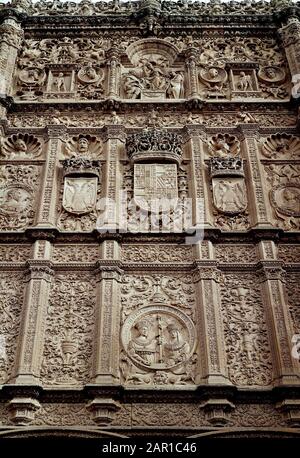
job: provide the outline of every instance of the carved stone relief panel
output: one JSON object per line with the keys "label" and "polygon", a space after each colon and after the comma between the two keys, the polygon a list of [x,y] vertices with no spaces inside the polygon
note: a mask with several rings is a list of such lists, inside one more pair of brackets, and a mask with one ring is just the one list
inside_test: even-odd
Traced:
{"label": "carved stone relief panel", "polygon": [[53,247],[52,262],[63,263],[74,262],[79,263],[86,263],[95,262],[99,259],[100,255],[100,250],[99,245],[95,244],[83,244],[78,243],[74,244],[55,244]]}
{"label": "carved stone relief panel", "polygon": [[31,256],[31,246],[29,245],[25,245],[21,246],[18,244],[1,245],[3,244],[0,245],[0,258],[1,262],[21,262],[23,263],[28,260]]}
{"label": "carved stone relief panel", "polygon": [[72,38],[66,36],[60,39],[44,39],[40,40],[30,39],[25,40],[24,45],[19,54],[18,65],[15,77],[15,93],[20,99],[28,101],[46,98],[55,99],[73,98],[78,99],[100,99],[104,97],[106,90],[107,71],[105,65],[105,50],[109,45],[107,40],[100,39]]}
{"label": "carved stone relief panel", "polygon": [[192,254],[192,248],[189,246],[181,246],[173,244],[158,245],[154,244],[141,244],[137,245],[129,244],[122,244],[122,260],[126,262],[135,263],[142,262],[147,263],[151,262],[156,263],[190,263],[193,261]]}
{"label": "carved stone relief panel", "polygon": [[51,287],[47,317],[44,347],[41,371],[42,380],[45,385],[63,385],[67,386],[80,385],[88,382],[92,365],[93,334],[95,319],[96,290],[94,277],[87,273],[81,272],[57,275]]}
{"label": "carved stone relief panel", "polygon": [[300,334],[300,305],[299,301],[300,295],[300,278],[299,274],[295,273],[290,273],[287,277],[286,292],[287,292],[289,308],[292,320],[294,333],[296,334]]}
{"label": "carved stone relief panel", "polygon": [[279,164],[274,163],[270,164],[265,164],[264,167],[266,175],[266,182],[269,193],[269,198],[273,211],[275,223],[276,225],[285,229],[286,230],[295,230],[299,229],[300,207],[300,168],[298,164]]}
{"label": "carved stone relief panel", "polygon": [[219,262],[230,263],[252,263],[257,262],[258,258],[257,257],[256,248],[254,244],[231,244],[214,244],[215,250],[215,254],[216,258]]}
{"label": "carved stone relief panel", "polygon": [[37,188],[40,175],[40,167],[36,166],[22,165],[17,166],[9,165],[2,165],[0,168],[0,229],[4,231],[11,230],[21,230],[33,224],[35,212],[37,193]]}
{"label": "carved stone relief panel", "polygon": [[127,49],[127,53],[131,63],[131,67],[124,67],[122,73],[122,94],[123,98],[149,100],[150,101],[169,98],[170,99],[180,99],[184,98],[184,75],[183,66],[174,66],[174,61],[178,52],[177,48],[167,41],[160,39],[144,39],[131,44]]}
{"label": "carved stone relief panel", "polygon": [[221,291],[221,307],[224,321],[225,343],[227,356],[229,376],[232,382],[237,385],[270,385],[272,378],[272,369],[271,352],[268,337],[265,315],[262,300],[260,287],[257,281],[253,278],[253,274],[241,273],[243,274],[227,274],[222,277],[220,285]]}
{"label": "carved stone relief panel", "polygon": [[232,425],[243,427],[274,427],[283,426],[286,424],[284,420],[283,416],[273,405],[265,404],[250,404],[237,404],[235,410],[231,413],[229,425],[234,426]]}
{"label": "carved stone relief panel", "polygon": [[24,284],[22,280],[24,276],[20,273],[8,272],[2,272],[0,275],[0,327],[1,331],[0,340],[0,384],[6,383],[11,375],[15,360],[16,355],[17,343],[20,330],[20,322],[23,300]]}
{"label": "carved stone relief panel", "polygon": [[210,138],[206,144],[207,152],[210,157],[215,157],[222,158],[235,157],[240,155],[240,141],[234,136],[226,133],[224,134],[218,134]]}
{"label": "carved stone relief panel", "polygon": [[86,404],[82,403],[44,403],[36,414],[35,416],[34,425],[41,426],[77,426],[94,425],[90,412],[86,409]]}
{"label": "carved stone relief panel", "polygon": [[180,427],[185,426],[190,427],[192,424],[194,427],[210,425],[206,419],[204,411],[199,405],[190,403],[178,404],[169,403],[159,404],[149,404],[141,403],[132,405],[132,426],[153,426],[151,427],[167,426]]}
{"label": "carved stone relief panel", "polygon": [[121,371],[124,384],[146,385],[193,384],[195,375],[195,365],[197,357],[195,352],[197,343],[196,331],[194,321],[195,294],[193,282],[187,275],[152,275],[128,275],[124,277],[121,289],[122,314],[121,323],[121,340],[123,349],[121,355]]}
{"label": "carved stone relief panel", "polygon": [[295,244],[279,244],[278,247],[278,258],[288,264],[291,263],[300,263],[300,246]]}
{"label": "carved stone relief panel", "polygon": [[11,160],[15,159],[19,160],[30,159],[41,159],[42,149],[42,141],[34,136],[30,134],[20,134],[15,134],[7,138],[0,138],[0,159]]}

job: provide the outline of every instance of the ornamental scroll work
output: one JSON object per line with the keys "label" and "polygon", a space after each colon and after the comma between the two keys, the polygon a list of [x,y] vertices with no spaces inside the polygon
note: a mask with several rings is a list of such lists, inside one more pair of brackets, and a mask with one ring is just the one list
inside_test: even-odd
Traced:
{"label": "ornamental scroll work", "polygon": [[126,382],[138,383],[139,384],[152,382],[156,384],[175,383],[179,381],[184,384],[183,378],[189,378],[186,374],[186,366],[189,362],[194,357],[193,353],[196,345],[196,333],[194,325],[190,318],[183,312],[170,306],[157,304],[157,305],[148,306],[131,313],[125,321],[121,333],[122,344],[126,354],[130,360],[135,366],[135,373],[128,374]]}
{"label": "ornamental scroll work", "polygon": [[242,158],[234,157],[223,158],[213,157],[210,162],[210,171],[212,179],[212,184],[213,202],[215,207],[219,212],[230,215],[234,215],[245,211],[247,207],[246,187],[245,183]]}

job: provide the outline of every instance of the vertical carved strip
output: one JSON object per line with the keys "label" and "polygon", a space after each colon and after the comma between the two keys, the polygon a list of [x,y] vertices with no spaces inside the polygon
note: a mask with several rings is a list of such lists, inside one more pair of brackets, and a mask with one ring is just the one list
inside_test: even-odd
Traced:
{"label": "vertical carved strip", "polygon": [[270,225],[268,219],[266,199],[263,188],[262,183],[262,173],[260,167],[260,163],[256,143],[254,130],[250,130],[247,126],[243,126],[243,130],[247,129],[246,130],[245,143],[245,147],[249,161],[249,165],[248,169],[250,177],[249,182],[252,184],[249,190],[251,195],[252,199],[251,198],[253,209],[252,207],[253,223],[257,226],[261,226]]}
{"label": "vertical carved strip", "polygon": [[300,20],[295,17],[290,17],[286,25],[279,30],[279,33],[281,37],[286,54],[292,76],[295,75],[300,74]]}
{"label": "vertical carved strip", "polygon": [[41,194],[40,205],[37,223],[37,227],[51,227],[55,226],[57,189],[58,179],[57,175],[58,153],[61,141],[60,138],[63,135],[64,131],[61,127],[51,126],[48,131],[49,138],[47,159],[44,168],[44,177],[43,186]]}
{"label": "vertical carved strip", "polygon": [[229,384],[228,376],[226,366],[226,355],[223,344],[224,338],[221,316],[220,297],[218,289],[218,278],[219,274],[215,267],[210,263],[207,265],[208,260],[205,265],[198,263],[198,270],[196,275],[196,279],[198,286],[199,297],[201,297],[201,307],[199,307],[199,321],[201,324],[200,337],[202,340],[202,345],[205,350],[205,356],[203,361],[203,378],[205,378],[208,384],[222,383]]}
{"label": "vertical carved strip", "polygon": [[9,91],[12,85],[12,79],[15,68],[16,61],[18,49],[20,48],[23,37],[23,31],[20,25],[12,18],[8,18],[10,19],[6,19],[0,27],[0,34],[1,38],[0,47],[0,96],[9,95]]}
{"label": "vertical carved strip", "polygon": [[38,381],[40,368],[40,356],[44,334],[45,320],[45,314],[47,308],[50,284],[53,273],[49,265],[44,265],[36,264],[30,260],[29,265],[28,282],[23,309],[22,327],[20,333],[19,347],[15,370],[15,383],[32,383]]}
{"label": "vertical carved strip", "polygon": [[292,327],[285,298],[283,283],[283,271],[280,266],[272,266],[266,265],[264,260],[264,264],[260,274],[262,285],[262,289],[269,325],[269,329],[274,350],[273,355],[275,366],[275,377],[279,380],[280,384],[298,383],[296,374],[295,363],[291,355],[292,345],[291,341],[292,335]]}

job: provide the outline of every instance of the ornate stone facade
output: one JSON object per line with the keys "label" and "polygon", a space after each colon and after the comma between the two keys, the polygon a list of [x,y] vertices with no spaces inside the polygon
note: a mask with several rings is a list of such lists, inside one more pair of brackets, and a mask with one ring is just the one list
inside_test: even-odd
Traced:
{"label": "ornate stone facade", "polygon": [[299,434],[300,342],[299,282],[300,156],[300,2],[291,0],[211,2],[150,0],[93,2],[11,0],[0,7],[0,438],[36,433],[48,435],[68,427],[68,435],[102,436],[106,430],[122,437],[145,434],[199,436],[207,433],[238,437],[241,432],[263,436]]}

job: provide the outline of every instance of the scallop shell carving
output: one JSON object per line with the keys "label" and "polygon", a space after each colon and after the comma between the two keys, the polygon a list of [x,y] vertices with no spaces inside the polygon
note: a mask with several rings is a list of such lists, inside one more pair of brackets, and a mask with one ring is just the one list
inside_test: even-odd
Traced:
{"label": "scallop shell carving", "polygon": [[211,156],[220,157],[237,156],[240,151],[240,142],[235,136],[227,134],[219,134],[211,138],[208,143],[208,151]]}
{"label": "scallop shell carving", "polygon": [[282,134],[278,133],[272,135],[266,139],[262,146],[262,154],[267,158],[300,158],[300,139],[290,134]]}
{"label": "scallop shell carving", "polygon": [[85,157],[92,159],[97,159],[101,156],[103,149],[103,145],[101,140],[94,136],[81,134],[73,137],[65,142],[63,146],[63,157],[67,158],[75,156],[78,157],[80,156]]}
{"label": "scallop shell carving", "polygon": [[24,134],[18,133],[20,134],[15,134],[7,138],[1,140],[0,149],[1,156],[9,159],[13,159],[36,158],[40,156],[42,152],[42,145],[41,141],[34,136],[26,133]]}

